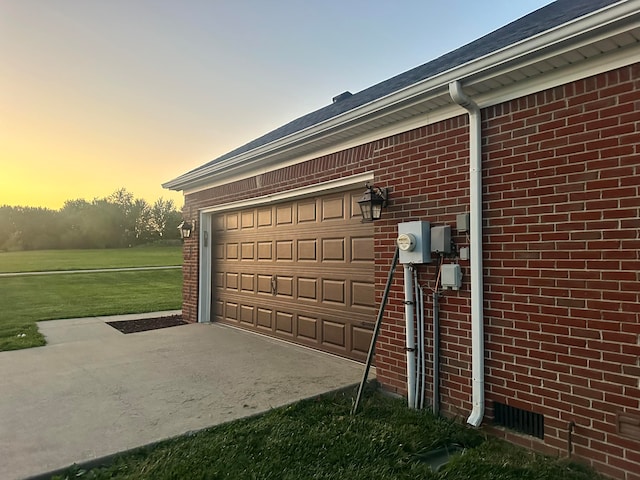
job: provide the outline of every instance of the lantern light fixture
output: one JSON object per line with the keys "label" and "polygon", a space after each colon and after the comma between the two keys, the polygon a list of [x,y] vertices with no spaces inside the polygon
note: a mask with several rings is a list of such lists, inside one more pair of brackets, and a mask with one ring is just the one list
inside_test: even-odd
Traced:
{"label": "lantern light fixture", "polygon": [[179,229],[181,239],[185,239],[190,238],[192,232],[195,228],[195,220],[191,222],[187,221],[188,220],[183,220],[177,228]]}
{"label": "lantern light fixture", "polygon": [[378,220],[381,218],[382,208],[386,208],[388,201],[388,188],[381,188],[374,185],[370,187],[369,183],[365,183],[366,190],[358,202],[362,215],[362,222],[370,222]]}

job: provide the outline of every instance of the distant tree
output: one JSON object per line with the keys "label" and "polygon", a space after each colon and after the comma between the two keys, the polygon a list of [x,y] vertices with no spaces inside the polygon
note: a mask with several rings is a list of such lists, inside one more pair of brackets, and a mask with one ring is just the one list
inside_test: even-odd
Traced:
{"label": "distant tree", "polygon": [[7,244],[9,240],[12,236],[15,229],[12,220],[12,216],[13,208],[7,205],[2,205],[4,206],[0,206],[0,250],[5,249]]}
{"label": "distant tree", "polygon": [[60,221],[62,225],[61,244],[61,248],[89,248],[90,243],[88,239],[87,228],[87,220],[91,214],[92,205],[83,199],[67,200],[60,211]]}
{"label": "distant tree", "polygon": [[126,189],[122,188],[98,202],[105,202],[106,205],[113,207],[111,221],[116,223],[112,226],[119,234],[118,246],[122,247],[135,245],[136,236],[137,210],[135,206],[135,200],[133,194],[129,192]]}
{"label": "distant tree", "polygon": [[181,221],[181,214],[176,209],[173,200],[165,200],[161,197],[151,206],[150,224],[154,234],[159,238],[164,239],[175,239],[179,238],[179,232],[177,228]]}
{"label": "distant tree", "polygon": [[144,199],[137,199],[134,203],[133,211],[135,212],[135,244],[144,244],[154,240],[153,231],[151,225],[151,207]]}
{"label": "distant tree", "polygon": [[57,218],[57,212],[53,210],[43,208],[25,207],[13,207],[13,234],[9,245],[9,249],[24,249],[28,250],[41,249],[52,249],[59,248],[60,228]]}
{"label": "distant tree", "polygon": [[59,211],[42,208],[0,206],[0,250],[66,248],[109,248],[135,246],[159,239],[172,239],[178,237],[177,227],[181,217],[171,200],[166,201],[161,198],[151,206],[144,199],[136,199],[127,189],[121,188],[105,198],[96,198],[90,202],[82,199],[68,200]]}
{"label": "distant tree", "polygon": [[17,229],[14,221],[15,217],[14,207],[6,205],[0,207],[0,250],[11,250],[19,243],[18,240]]}

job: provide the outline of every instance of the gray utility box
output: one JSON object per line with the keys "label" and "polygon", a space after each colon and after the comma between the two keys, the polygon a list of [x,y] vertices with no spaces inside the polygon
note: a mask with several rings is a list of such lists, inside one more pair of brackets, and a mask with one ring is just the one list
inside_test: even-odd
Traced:
{"label": "gray utility box", "polygon": [[431,228],[431,251],[437,253],[442,253],[446,254],[451,253],[451,228],[448,224],[443,226],[435,226]]}
{"label": "gray utility box", "polygon": [[430,242],[431,238],[430,227],[430,223],[426,221],[413,221],[398,224],[398,234],[397,243],[399,250],[399,261],[403,264],[420,264],[431,263],[431,253]]}
{"label": "gray utility box", "polygon": [[470,230],[470,213],[464,213],[456,215],[456,230],[460,233],[468,233]]}
{"label": "gray utility box", "polygon": [[442,287],[446,289],[459,290],[462,284],[462,273],[460,265],[455,263],[451,264],[443,264],[441,267],[441,283]]}

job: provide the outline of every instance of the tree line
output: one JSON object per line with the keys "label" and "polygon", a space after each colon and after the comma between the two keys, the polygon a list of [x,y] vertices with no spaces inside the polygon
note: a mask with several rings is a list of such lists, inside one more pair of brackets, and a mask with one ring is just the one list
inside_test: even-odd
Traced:
{"label": "tree line", "polygon": [[134,198],[133,194],[124,189],[119,189],[109,196],[88,201],[81,199],[66,201],[60,210],[55,210],[37,207],[24,207],[0,206],[0,251],[17,250],[108,248],[118,248],[134,246],[150,243],[160,240],[178,240],[180,236],[177,228],[182,219],[172,200],[165,200],[161,198],[150,204],[143,199]]}

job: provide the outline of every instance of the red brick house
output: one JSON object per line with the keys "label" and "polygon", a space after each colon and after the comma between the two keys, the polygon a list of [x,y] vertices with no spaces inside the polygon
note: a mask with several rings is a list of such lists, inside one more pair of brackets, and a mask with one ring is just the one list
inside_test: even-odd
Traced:
{"label": "red brick house", "polygon": [[[429,221],[433,241],[434,227],[449,226],[454,247],[450,253],[433,252],[431,261],[406,267],[418,287],[409,304],[424,312],[424,351],[417,359],[412,347],[420,336],[409,335],[405,300],[407,275],[395,273],[376,348],[376,376],[384,389],[412,397],[408,370],[417,368],[424,391],[416,394],[427,407],[437,405],[443,414],[464,416],[472,426],[482,424],[513,441],[545,452],[581,458],[615,479],[640,480],[640,0],[559,0],[451,53],[357,93],[339,95],[329,104],[163,185],[185,193],[184,219],[195,221],[195,234],[184,242],[184,316],[190,321],[226,323],[358,360],[365,359],[402,225],[416,221]],[[388,204],[377,222],[362,223],[358,203],[367,182],[389,190]],[[434,363],[432,311],[438,314],[439,353]],[[446,288],[449,274],[459,272],[463,274],[460,287]]]}

